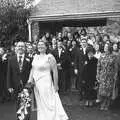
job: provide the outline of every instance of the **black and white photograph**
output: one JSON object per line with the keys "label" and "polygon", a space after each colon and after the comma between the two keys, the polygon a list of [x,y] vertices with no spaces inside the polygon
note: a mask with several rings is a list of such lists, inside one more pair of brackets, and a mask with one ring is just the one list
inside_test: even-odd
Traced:
{"label": "black and white photograph", "polygon": [[120,0],[0,0],[0,120],[120,120]]}

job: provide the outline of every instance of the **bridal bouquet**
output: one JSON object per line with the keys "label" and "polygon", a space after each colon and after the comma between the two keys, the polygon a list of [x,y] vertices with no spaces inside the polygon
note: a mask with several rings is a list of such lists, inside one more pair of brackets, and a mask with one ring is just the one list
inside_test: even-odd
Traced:
{"label": "bridal bouquet", "polygon": [[19,92],[18,98],[20,102],[20,106],[17,112],[17,114],[18,120],[25,120],[26,118],[30,113],[31,104],[32,100],[31,99],[30,94],[27,88],[26,89],[22,89],[24,90],[20,93]]}

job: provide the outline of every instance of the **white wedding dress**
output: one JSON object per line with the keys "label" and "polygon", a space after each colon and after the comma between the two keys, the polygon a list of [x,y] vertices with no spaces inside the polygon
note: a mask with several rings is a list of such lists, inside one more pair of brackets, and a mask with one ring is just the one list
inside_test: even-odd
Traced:
{"label": "white wedding dress", "polygon": [[50,66],[49,58],[53,59],[55,60],[53,56],[50,54],[44,56],[36,55],[35,56],[32,63],[33,77],[35,83],[34,92],[36,101],[37,109],[37,120],[68,120],[68,117],[63,107],[60,99],[59,96],[58,92],[55,92],[51,75],[50,68],[51,64]]}

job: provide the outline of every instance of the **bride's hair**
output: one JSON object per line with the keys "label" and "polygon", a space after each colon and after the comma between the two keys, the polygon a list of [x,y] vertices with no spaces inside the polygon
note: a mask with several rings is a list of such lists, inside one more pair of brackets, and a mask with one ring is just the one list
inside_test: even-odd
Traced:
{"label": "bride's hair", "polygon": [[[46,54],[50,53],[49,52],[49,43],[48,42],[41,39],[40,39],[37,44],[37,46],[40,42],[44,43],[44,44],[46,47]],[[37,53],[40,54],[40,53],[37,49]]]}

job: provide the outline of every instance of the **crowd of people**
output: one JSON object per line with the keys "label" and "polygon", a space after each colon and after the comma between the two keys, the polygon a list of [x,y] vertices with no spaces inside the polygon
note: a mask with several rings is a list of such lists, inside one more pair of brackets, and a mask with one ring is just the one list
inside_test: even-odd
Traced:
{"label": "crowd of people", "polygon": [[[76,89],[79,90],[80,94],[80,99],[84,101],[84,105],[87,106],[93,106],[94,102],[99,102],[100,104],[100,109],[103,110],[108,110],[109,106],[110,106],[111,100],[113,100],[120,95],[120,46],[119,42],[120,40],[119,36],[114,36],[108,33],[100,33],[98,29],[96,28],[94,32],[91,33],[88,29],[89,28],[82,28],[81,30],[74,32],[67,31],[61,32],[59,32],[54,35],[47,32],[36,41],[34,42],[25,42],[26,46],[26,55],[28,59],[30,59],[31,64],[33,59],[36,54],[39,54],[38,47],[37,43],[39,43],[39,41],[44,41],[46,43],[47,47],[47,53],[50,53],[55,57],[57,65],[58,73],[58,79],[59,93],[66,92]],[[1,47],[0,48],[0,94],[1,102],[3,102],[7,101],[11,99],[11,95],[8,91],[7,84],[8,60],[13,56],[16,54],[16,48],[17,42],[8,49]],[[52,79],[54,76],[51,70]]]}

